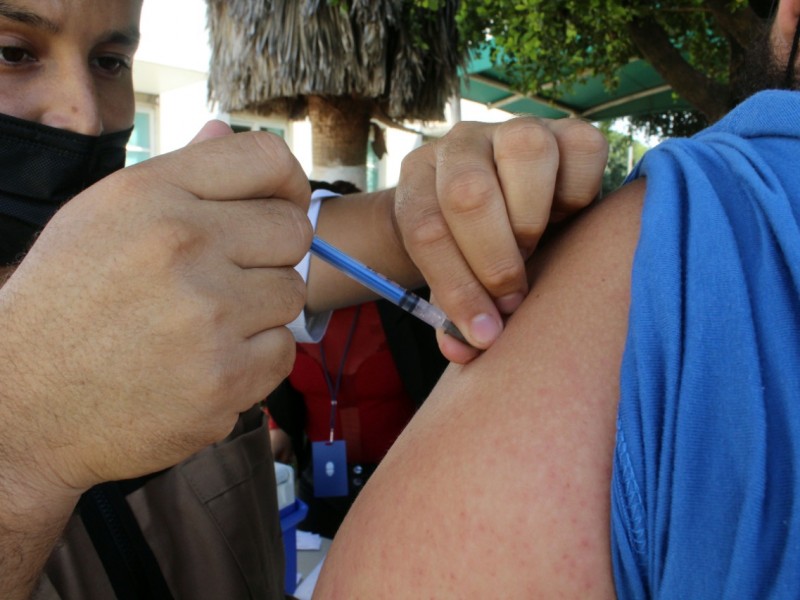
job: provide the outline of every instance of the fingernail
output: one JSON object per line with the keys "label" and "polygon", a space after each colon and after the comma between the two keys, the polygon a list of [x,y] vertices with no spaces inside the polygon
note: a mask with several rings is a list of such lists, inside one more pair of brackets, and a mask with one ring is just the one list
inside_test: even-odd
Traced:
{"label": "fingernail", "polygon": [[486,346],[493,342],[500,334],[502,326],[493,316],[483,313],[473,318],[470,324],[470,332],[472,339],[482,346]]}
{"label": "fingernail", "polygon": [[509,315],[513,313],[521,304],[524,299],[524,294],[517,292],[499,298],[496,302],[499,311],[504,314]]}

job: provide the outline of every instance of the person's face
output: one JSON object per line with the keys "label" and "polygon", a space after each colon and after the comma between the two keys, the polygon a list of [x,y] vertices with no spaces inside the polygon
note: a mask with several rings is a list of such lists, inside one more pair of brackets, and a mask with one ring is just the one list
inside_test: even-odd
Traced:
{"label": "person's face", "polygon": [[139,23],[142,0],[0,0],[0,113],[81,134],[98,135],[126,129],[132,125],[135,107],[131,68],[139,37]]}

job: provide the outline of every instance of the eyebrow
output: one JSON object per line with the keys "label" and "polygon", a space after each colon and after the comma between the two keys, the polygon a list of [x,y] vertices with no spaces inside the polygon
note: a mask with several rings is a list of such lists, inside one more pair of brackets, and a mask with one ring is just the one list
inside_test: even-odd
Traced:
{"label": "eyebrow", "polygon": [[[36,13],[12,5],[8,2],[4,0],[0,0],[0,18],[3,18],[25,24],[57,34],[60,30],[58,24]],[[114,30],[107,32],[102,38],[103,42],[123,45],[137,47],[140,41],[140,30],[135,25],[122,30]]]}
{"label": "eyebrow", "polygon": [[[113,30],[108,32],[102,36],[103,43],[109,43],[137,47],[140,41],[140,32],[138,27],[132,26],[122,30]],[[0,4],[2,4],[2,0],[0,0]]]}
{"label": "eyebrow", "polygon": [[17,7],[13,6],[4,0],[0,0],[0,17],[26,24],[55,33],[60,30],[57,24],[33,12]]}

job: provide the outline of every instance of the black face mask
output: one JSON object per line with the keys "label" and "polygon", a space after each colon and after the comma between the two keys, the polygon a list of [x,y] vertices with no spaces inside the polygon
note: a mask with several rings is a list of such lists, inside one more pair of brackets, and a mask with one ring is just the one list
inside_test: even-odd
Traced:
{"label": "black face mask", "polygon": [[125,166],[125,148],[133,128],[100,136],[86,136],[0,114],[0,266],[14,263],[29,247],[34,238],[64,203],[91,185]]}

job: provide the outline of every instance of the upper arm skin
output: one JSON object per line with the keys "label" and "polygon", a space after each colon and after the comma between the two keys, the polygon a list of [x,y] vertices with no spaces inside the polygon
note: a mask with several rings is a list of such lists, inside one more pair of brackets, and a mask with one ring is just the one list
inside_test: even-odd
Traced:
{"label": "upper arm skin", "polygon": [[610,486],[621,358],[627,329],[631,265],[638,234],[644,183],[636,182],[588,210],[536,256],[529,272],[534,286],[522,307],[511,318],[503,335],[492,347],[468,366],[451,366],[364,489],[336,537],[316,589],[317,598],[451,598],[614,597],[609,531]]}

